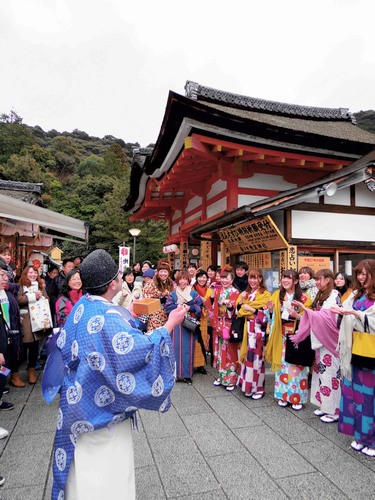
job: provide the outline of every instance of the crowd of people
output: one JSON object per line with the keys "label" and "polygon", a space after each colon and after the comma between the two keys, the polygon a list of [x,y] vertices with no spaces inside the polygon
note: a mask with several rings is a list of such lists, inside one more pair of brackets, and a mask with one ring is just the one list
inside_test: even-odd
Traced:
{"label": "crowd of people", "polygon": [[[218,372],[213,384],[228,391],[240,390],[244,397],[257,401],[265,395],[265,370],[267,362],[275,374],[273,395],[279,407],[301,412],[309,399],[316,408],[313,414],[326,424],[338,423],[339,432],[354,436],[351,448],[371,457],[375,456],[375,347],[372,342],[375,337],[375,259],[362,260],[354,269],[352,280],[342,271],[334,275],[330,269],[322,269],[317,272],[306,266],[298,270],[282,270],[278,290],[267,290],[261,269],[250,268],[242,260],[233,267],[226,266],[221,269],[214,265],[204,269],[191,262],[186,269],[172,270],[168,262],[162,259],[154,267],[150,261],[138,262],[123,272],[119,286],[109,294],[111,303],[122,307],[134,317],[133,302],[143,299],[159,299],[161,308],[138,318],[137,328],[147,336],[167,325],[176,364],[174,374],[177,380],[192,386],[195,373],[207,374],[206,366],[210,364]],[[10,250],[0,247],[0,364],[10,369],[9,384],[19,390],[27,384],[19,375],[21,361],[27,362],[27,382],[35,385],[37,370],[43,362],[43,345],[52,328],[64,326],[77,303],[81,304],[86,292],[94,293],[95,286],[86,287],[81,275],[82,258],[65,259],[59,269],[53,265],[43,277],[32,264],[27,265],[17,280],[10,264]],[[50,305],[50,320],[43,324],[35,322],[34,309],[44,300]],[[13,409],[13,404],[1,399],[11,390],[6,385],[7,376],[0,378],[0,411]],[[176,317],[175,310],[184,312],[183,321],[169,320]],[[359,339],[367,344],[363,353],[358,346]],[[0,427],[0,439],[9,433]]]}

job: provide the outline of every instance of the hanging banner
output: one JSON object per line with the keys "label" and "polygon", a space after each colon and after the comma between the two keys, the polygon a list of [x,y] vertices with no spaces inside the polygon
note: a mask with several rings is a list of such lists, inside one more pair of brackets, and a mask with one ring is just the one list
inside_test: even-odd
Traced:
{"label": "hanging banner", "polygon": [[225,229],[218,231],[220,238],[230,253],[233,254],[259,253],[259,252],[284,249],[288,248],[288,244],[270,216],[252,220],[234,227]]}
{"label": "hanging banner", "polygon": [[180,245],[180,263],[181,269],[187,269],[189,261],[188,254],[188,243],[187,241],[185,242],[181,242]]}
{"label": "hanging banner", "polygon": [[288,269],[292,269],[293,270],[298,271],[297,264],[297,247],[295,246],[288,246],[288,248],[284,251],[280,251],[280,273],[284,270]]}
{"label": "hanging banner", "polygon": [[126,268],[130,267],[130,261],[131,251],[130,247],[119,246],[119,269],[122,274],[124,272]]}

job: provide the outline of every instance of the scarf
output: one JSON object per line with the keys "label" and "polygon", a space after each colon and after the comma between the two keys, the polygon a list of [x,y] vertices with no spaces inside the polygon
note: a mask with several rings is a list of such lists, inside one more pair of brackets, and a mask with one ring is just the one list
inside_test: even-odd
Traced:
{"label": "scarf", "polygon": [[192,290],[191,286],[187,285],[183,291],[180,287],[176,287],[177,303],[179,305],[184,304],[194,299],[191,295]]}
{"label": "scarf", "polygon": [[207,286],[202,286],[197,283],[195,283],[194,287],[197,292],[198,292],[200,296],[204,298],[206,295],[208,288]]}
{"label": "scarf", "polygon": [[[257,289],[255,296],[252,300],[244,300],[243,304],[251,305],[249,306],[256,309],[264,309],[268,301],[271,300],[271,294],[266,290],[262,293]],[[248,347],[247,321],[245,321],[243,338],[240,350],[240,360],[242,363],[246,360]],[[251,317],[258,313],[253,313],[249,311],[245,311],[242,306],[237,313],[237,317]],[[236,301],[236,306],[240,304],[241,298],[241,294]],[[249,295],[252,296],[252,294]]]}
{"label": "scarf", "polygon": [[301,288],[311,299],[313,302],[318,292],[315,279],[311,278],[311,279],[304,282],[300,281],[299,282]]}
{"label": "scarf", "polygon": [[[265,351],[265,359],[271,366],[271,370],[275,372],[279,371],[281,369],[283,341],[282,338],[282,324],[281,313],[280,294],[280,290],[276,290],[272,295],[271,299],[274,304],[272,329]],[[301,297],[300,301],[304,303],[307,308],[311,307],[311,298],[305,295]],[[294,329],[297,322],[295,319],[294,324]]]}
{"label": "scarf", "polygon": [[[292,337],[292,341],[297,344],[307,338],[310,334],[310,330],[312,330],[315,336],[324,347],[329,350],[331,354],[337,358],[339,357],[337,346],[339,335],[339,331],[337,325],[335,313],[331,312],[330,309],[320,309],[319,311],[307,310],[301,319],[298,330]],[[319,362],[318,356],[319,352],[317,350],[317,356],[316,361]]]}

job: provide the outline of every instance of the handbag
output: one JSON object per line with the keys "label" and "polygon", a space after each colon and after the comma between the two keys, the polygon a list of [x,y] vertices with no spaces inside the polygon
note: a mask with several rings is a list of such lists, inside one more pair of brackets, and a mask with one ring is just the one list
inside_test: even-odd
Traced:
{"label": "handbag", "polygon": [[375,333],[371,333],[370,330],[367,315],[365,315],[364,324],[364,332],[353,331],[352,356],[351,360],[351,364],[360,368],[366,368],[374,370],[375,368]]}
{"label": "handbag", "polygon": [[199,328],[200,324],[199,320],[189,315],[185,315],[185,316],[181,325],[182,327],[183,328],[191,332],[192,333],[196,333],[196,330]]}
{"label": "handbag", "polygon": [[231,343],[235,343],[242,342],[243,338],[244,329],[245,321],[246,321],[245,317],[234,317],[232,321],[230,329],[230,333],[229,342]]}
{"label": "handbag", "polygon": [[285,361],[291,364],[310,367],[313,363],[315,358],[315,352],[311,346],[311,340],[310,335],[303,340],[295,347],[293,340],[293,335],[286,335]]}
{"label": "handbag", "polygon": [[29,303],[29,312],[32,332],[36,332],[41,330],[45,330],[53,327],[51,312],[49,302],[45,297],[41,296],[40,299],[33,303]]}

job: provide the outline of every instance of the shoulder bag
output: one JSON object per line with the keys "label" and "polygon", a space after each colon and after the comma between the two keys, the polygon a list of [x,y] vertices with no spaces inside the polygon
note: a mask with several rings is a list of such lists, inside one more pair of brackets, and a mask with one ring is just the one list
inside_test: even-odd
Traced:
{"label": "shoulder bag", "polygon": [[357,367],[362,368],[367,368],[373,370],[375,369],[375,332],[371,334],[370,330],[367,315],[365,315],[364,324],[364,332],[353,331],[352,356],[351,360],[351,364]]}

